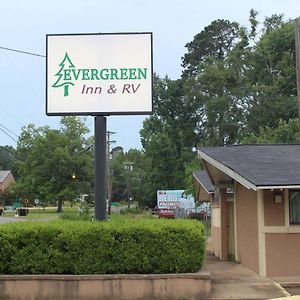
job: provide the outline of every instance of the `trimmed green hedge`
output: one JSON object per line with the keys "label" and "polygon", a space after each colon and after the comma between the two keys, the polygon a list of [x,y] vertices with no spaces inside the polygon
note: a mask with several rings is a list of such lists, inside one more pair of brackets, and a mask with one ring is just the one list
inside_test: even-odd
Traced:
{"label": "trimmed green hedge", "polygon": [[96,274],[173,273],[196,272],[201,268],[205,250],[205,243],[204,228],[200,222],[187,220],[132,220],[120,222],[105,222],[63,221],[43,223],[29,222],[23,222],[12,224],[0,225],[0,274]]}

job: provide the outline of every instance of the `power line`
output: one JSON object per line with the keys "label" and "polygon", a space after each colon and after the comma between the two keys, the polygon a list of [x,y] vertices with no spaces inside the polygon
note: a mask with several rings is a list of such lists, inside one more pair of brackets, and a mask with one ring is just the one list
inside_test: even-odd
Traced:
{"label": "power line", "polygon": [[17,140],[14,138],[3,129],[0,127],[0,130],[13,140],[17,143]]}
{"label": "power line", "polygon": [[34,53],[20,50],[9,48],[0,46],[0,49],[10,51],[19,53],[24,54],[35,56],[41,57],[45,58],[47,56],[43,55]]}
{"label": "power line", "polygon": [[12,131],[6,127],[2,124],[0,122],[0,126],[2,127],[9,132],[18,138],[18,135],[16,134]]}

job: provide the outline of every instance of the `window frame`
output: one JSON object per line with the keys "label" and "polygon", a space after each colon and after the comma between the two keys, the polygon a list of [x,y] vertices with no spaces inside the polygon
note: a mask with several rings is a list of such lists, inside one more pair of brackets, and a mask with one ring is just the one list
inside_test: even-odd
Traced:
{"label": "window frame", "polygon": [[[288,201],[289,205],[289,225],[300,225],[300,220],[297,222],[292,222],[291,217],[291,192],[295,192],[299,193],[299,197],[300,195],[300,189],[289,189],[289,195],[288,199],[289,203]],[[299,200],[300,202],[300,197]]]}

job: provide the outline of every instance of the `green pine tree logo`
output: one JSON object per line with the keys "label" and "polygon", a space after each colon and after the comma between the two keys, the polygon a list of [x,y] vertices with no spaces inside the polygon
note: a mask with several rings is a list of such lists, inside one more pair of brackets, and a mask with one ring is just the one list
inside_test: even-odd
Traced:
{"label": "green pine tree logo", "polygon": [[59,87],[64,87],[64,96],[68,96],[69,94],[69,87],[70,85],[74,86],[74,82],[73,84],[70,79],[66,80],[66,76],[62,76],[64,75],[64,70],[66,69],[70,70],[71,68],[75,68],[74,64],[73,64],[68,55],[66,51],[66,53],[62,61],[59,65],[60,69],[59,70],[55,75],[57,78],[56,82],[51,86],[56,88]]}

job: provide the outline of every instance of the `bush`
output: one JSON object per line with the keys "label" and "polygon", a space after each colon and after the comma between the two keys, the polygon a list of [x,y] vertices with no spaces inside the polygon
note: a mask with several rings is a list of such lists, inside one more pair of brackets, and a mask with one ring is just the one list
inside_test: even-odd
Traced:
{"label": "bush", "polygon": [[0,225],[0,274],[96,274],[173,273],[196,272],[201,268],[205,250],[204,226],[199,222],[186,220],[148,220],[113,222],[60,221],[44,223],[28,222]]}

